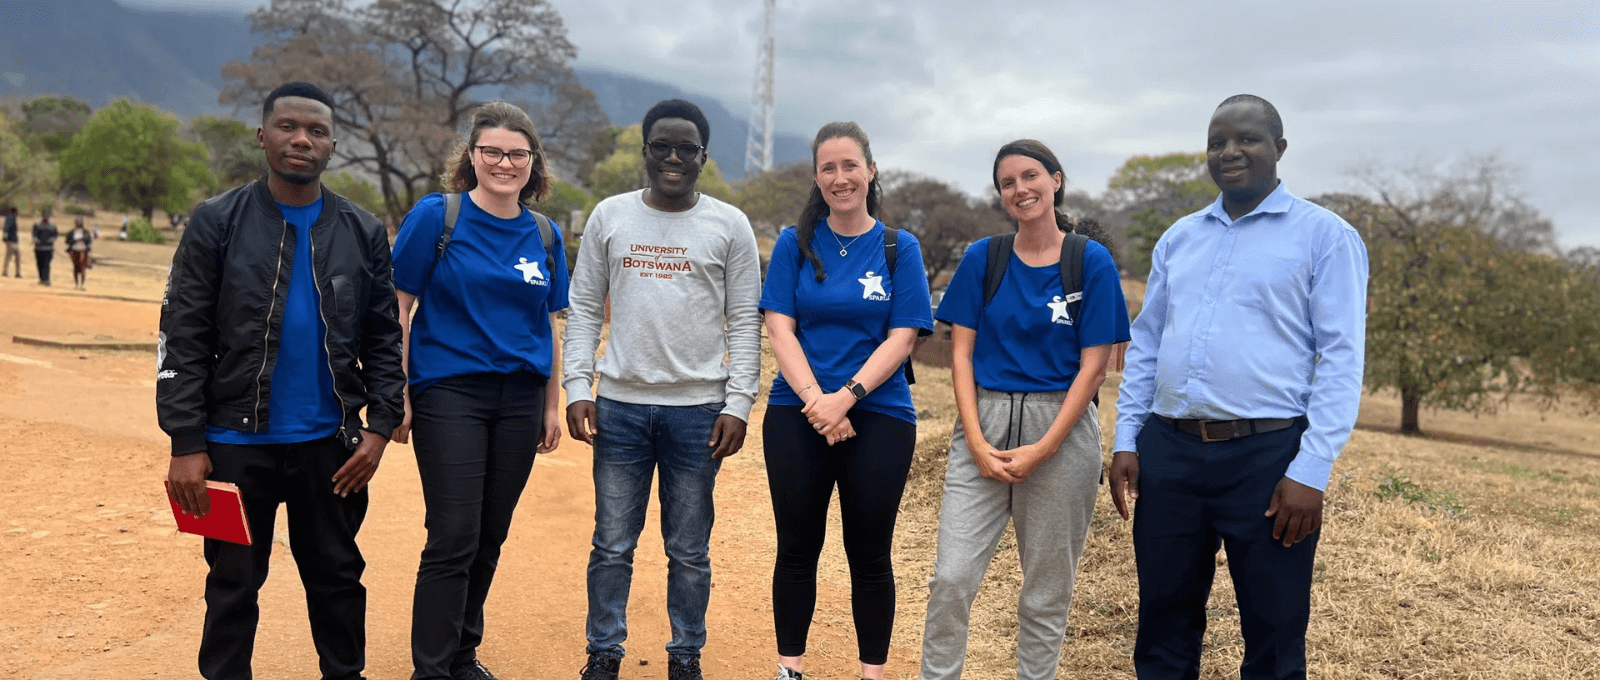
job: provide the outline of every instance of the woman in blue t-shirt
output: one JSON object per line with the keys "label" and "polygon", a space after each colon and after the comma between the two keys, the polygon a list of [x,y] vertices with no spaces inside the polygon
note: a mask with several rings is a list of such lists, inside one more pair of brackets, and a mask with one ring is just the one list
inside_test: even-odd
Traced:
{"label": "woman in blue t-shirt", "polygon": [[797,226],[784,230],[774,247],[760,304],[780,371],[773,383],[763,426],[765,457],[777,528],[777,549],[773,593],[780,679],[798,678],[815,603],[817,570],[833,488],[839,487],[845,549],[851,572],[852,599],[863,678],[882,678],[896,607],[891,552],[893,530],[916,442],[915,412],[903,366],[919,334],[931,334],[932,319],[928,285],[917,240],[908,232],[896,231],[893,261],[886,250],[885,225],[877,219],[880,191],[867,135],[854,123],[836,122],[823,126],[812,143],[815,183]]}
{"label": "woman in blue t-shirt", "polygon": [[[412,628],[413,680],[493,677],[478,663],[476,651],[483,638],[483,607],[514,512],[538,453],[554,450],[561,436],[558,377],[559,337],[552,332],[555,313],[567,307],[568,273],[559,230],[525,206],[551,192],[553,178],[533,123],[519,107],[494,101],[476,109],[468,139],[458,149],[445,176],[447,190],[460,194],[459,209],[446,249],[438,251],[446,226],[448,197],[433,193],[420,200],[403,221],[394,248],[394,276],[403,328],[409,385],[404,422],[395,432],[392,441],[405,444],[412,429],[426,507],[427,538],[415,587]],[[409,311],[420,300],[414,321]]]}
{"label": "woman in blue t-shirt", "polygon": [[1083,288],[1080,306],[1074,310],[1061,276],[1062,244],[1075,224],[1054,208],[1063,202],[1065,180],[1056,157],[1038,141],[1021,140],[1002,147],[995,160],[993,181],[1008,214],[1019,223],[1012,254],[992,300],[984,301],[989,250],[998,239],[981,239],[966,250],[935,317],[952,324],[952,374],[959,416],[952,441],[942,504],[937,554],[926,619],[921,677],[925,680],[959,679],[966,650],[970,608],[1008,518],[1015,524],[1024,583],[1019,598],[1018,679],[1056,678],[1076,566],[1090,526],[1102,463],[1101,435],[1095,399],[1117,344],[1129,340],[1129,324],[1117,269],[1106,247],[1090,240],[1082,253]]}

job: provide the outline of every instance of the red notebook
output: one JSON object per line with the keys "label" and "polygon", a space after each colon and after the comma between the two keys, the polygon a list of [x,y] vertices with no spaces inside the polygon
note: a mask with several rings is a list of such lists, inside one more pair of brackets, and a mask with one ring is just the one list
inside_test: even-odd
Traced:
{"label": "red notebook", "polygon": [[197,518],[182,512],[170,489],[170,481],[164,480],[168,497],[179,531],[250,546],[252,541],[239,490],[233,483],[206,481],[211,510],[203,517]]}

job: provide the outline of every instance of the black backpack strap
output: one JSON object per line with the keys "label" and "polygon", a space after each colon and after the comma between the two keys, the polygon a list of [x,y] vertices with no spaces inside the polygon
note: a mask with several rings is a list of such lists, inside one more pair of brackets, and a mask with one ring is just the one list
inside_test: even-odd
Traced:
{"label": "black backpack strap", "polygon": [[[1082,263],[1088,239],[1084,234],[1068,233],[1063,240],[1061,256],[1059,265],[1064,294],[1064,300],[1068,302],[1068,314],[1074,325],[1078,322],[1082,304],[1083,290],[1083,270]],[[1098,407],[1100,402],[1097,394],[1092,397],[1092,403]],[[1102,483],[1104,474],[1102,469]]]}
{"label": "black backpack strap", "polygon": [[1083,287],[1083,270],[1082,263],[1088,240],[1086,236],[1076,233],[1067,233],[1063,241],[1059,266],[1064,293],[1064,299],[1068,304],[1068,313],[1073,322],[1077,322],[1082,305]]}
{"label": "black backpack strap", "polygon": [[426,276],[424,283],[419,292],[425,293],[430,284],[434,272],[448,247],[459,216],[461,205],[461,193],[446,193],[445,198],[445,205],[444,224],[440,239],[436,247],[435,256]]}
{"label": "black backpack strap", "polygon": [[546,275],[552,277],[552,285],[554,281],[555,254],[556,242],[554,225],[548,217],[535,211],[531,211],[541,235],[541,241],[547,253],[546,264]]}
{"label": "black backpack strap", "polygon": [[1004,234],[989,237],[987,264],[985,271],[984,294],[984,303],[985,307],[991,301],[997,292],[1009,263],[1014,246],[1015,234]]}
{"label": "black backpack strap", "polygon": [[898,229],[892,228],[886,226],[884,232],[884,252],[886,265],[892,273],[898,261],[897,256],[897,241]]}
{"label": "black backpack strap", "polygon": [[[897,266],[898,258],[897,240],[899,230],[885,226],[884,237],[884,253],[887,272],[891,281],[891,291],[893,273]],[[908,385],[916,383],[912,360],[908,357],[903,366]],[[886,338],[889,330],[886,323]]]}

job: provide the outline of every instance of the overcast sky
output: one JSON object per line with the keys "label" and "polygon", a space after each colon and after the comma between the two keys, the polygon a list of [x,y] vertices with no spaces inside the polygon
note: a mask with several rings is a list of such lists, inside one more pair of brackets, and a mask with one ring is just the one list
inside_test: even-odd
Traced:
{"label": "overcast sky", "polygon": [[[1303,196],[1355,188],[1348,171],[1452,160],[1464,153],[1493,153],[1524,170],[1522,189],[1556,224],[1565,247],[1600,243],[1600,2],[1445,2],[1223,2],[883,0],[778,0],[776,86],[779,127],[808,136],[830,119],[855,119],[869,132],[880,168],[910,169],[953,181],[975,195],[987,189],[994,150],[1008,140],[1028,136],[1047,142],[1061,158],[1072,186],[1098,194],[1116,168],[1131,155],[1201,150],[1210,111],[1228,95],[1246,92],[1266,97],[1282,112],[1289,148],[1278,170],[1291,191]],[[705,0],[675,3],[632,0],[550,0],[562,12],[581,62],[667,81],[721,100],[738,113],[748,110],[761,22],[762,0]],[[123,0],[137,5],[254,8],[261,0]],[[716,130],[713,134],[743,136],[744,130]]]}

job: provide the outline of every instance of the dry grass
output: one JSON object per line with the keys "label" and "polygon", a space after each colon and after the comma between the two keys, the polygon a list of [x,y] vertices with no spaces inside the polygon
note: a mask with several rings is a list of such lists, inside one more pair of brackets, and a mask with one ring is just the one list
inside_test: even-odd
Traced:
{"label": "dry grass", "polygon": [[[1308,645],[1313,675],[1329,678],[1600,678],[1600,456],[1555,455],[1357,431],[1337,466],[1327,496],[1327,524],[1319,550]],[[1131,651],[1136,630],[1137,594],[1129,525],[1118,518],[1104,493],[1079,572],[1061,674],[1073,678],[1131,678]],[[898,532],[901,614],[896,643],[915,648],[920,640],[927,579],[931,572],[948,439],[955,416],[947,371],[927,370],[915,388],[922,434]],[[1014,678],[1015,600],[1021,581],[1013,536],[1007,531],[974,608],[966,678]],[[1211,598],[1203,677],[1236,677],[1243,646],[1225,556],[1218,555],[1219,575]],[[1545,427],[1593,438],[1600,430],[1593,420],[1557,411],[1541,422],[1516,413],[1477,419],[1444,419],[1461,434],[1499,437],[1509,430]],[[1108,458],[1117,382],[1114,377],[1101,392]],[[1362,412],[1383,413],[1395,408],[1383,395],[1368,398]]]}

